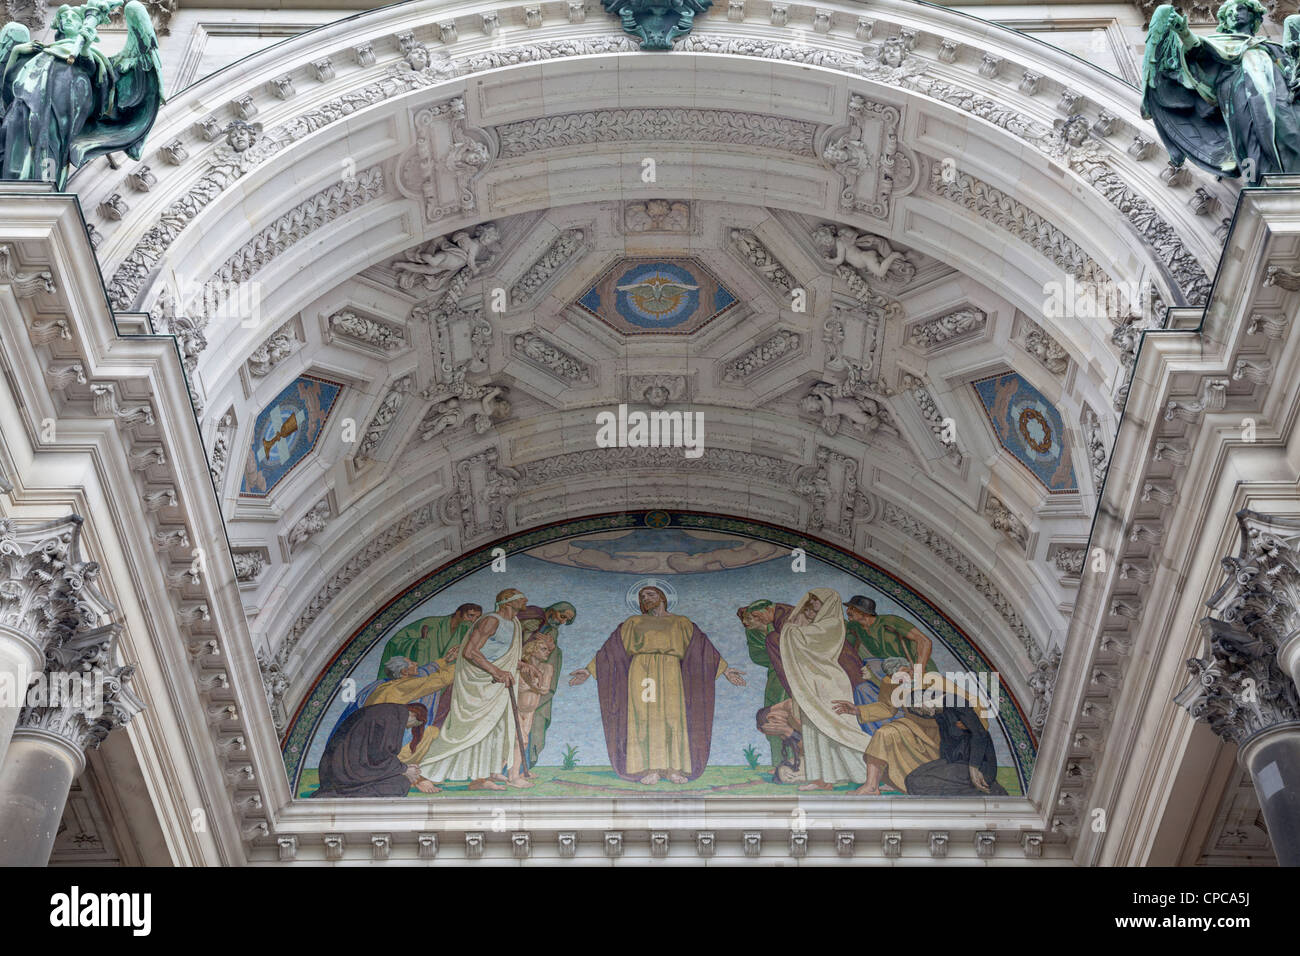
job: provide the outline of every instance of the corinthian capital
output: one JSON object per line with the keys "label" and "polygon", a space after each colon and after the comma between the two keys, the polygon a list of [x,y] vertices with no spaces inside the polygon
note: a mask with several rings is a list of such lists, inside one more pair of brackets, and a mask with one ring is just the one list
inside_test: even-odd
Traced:
{"label": "corinthian capital", "polygon": [[1222,565],[1229,578],[1206,603],[1219,618],[1279,643],[1300,629],[1300,517],[1277,517],[1242,509],[1237,515],[1241,534],[1239,554],[1223,558]]}
{"label": "corinthian capital", "polygon": [[1187,661],[1194,678],[1175,698],[1175,702],[1186,709],[1193,718],[1207,722],[1215,733],[1225,741],[1239,744],[1276,725],[1300,720],[1300,696],[1290,677],[1279,668],[1276,643],[1268,636],[1254,634],[1227,622],[1206,618],[1201,623],[1209,638],[1211,656]]}
{"label": "corinthian capital", "polygon": [[55,521],[35,523],[0,517],[0,627],[28,642],[42,655],[96,629],[113,609],[92,586],[99,570],[96,563],[82,560],[79,548],[82,518],[75,514]]}
{"label": "corinthian capital", "polygon": [[1197,719],[1206,721],[1219,737],[1239,744],[1276,724],[1300,719],[1300,696],[1292,679],[1279,658],[1279,650],[1300,630],[1300,517],[1277,517],[1242,509],[1237,515],[1241,535],[1238,553],[1222,560],[1227,579],[1206,603],[1215,615],[1200,622],[1209,640],[1210,656],[1187,661],[1194,678],[1174,699]]}
{"label": "corinthian capital", "polygon": [[97,747],[115,729],[124,725],[144,709],[144,704],[129,686],[135,671],[133,664],[81,670],[47,670],[28,692],[28,703],[19,714],[18,730],[40,731],[60,737],[78,750]]}
{"label": "corinthian capital", "polygon": [[47,648],[45,669],[27,691],[26,702],[20,713],[18,727],[58,735],[79,750],[98,746],[112,730],[126,723],[143,709],[143,703],[128,686],[135,670],[134,666],[115,666],[111,660],[121,627],[116,624],[110,624],[70,636],[65,642]]}

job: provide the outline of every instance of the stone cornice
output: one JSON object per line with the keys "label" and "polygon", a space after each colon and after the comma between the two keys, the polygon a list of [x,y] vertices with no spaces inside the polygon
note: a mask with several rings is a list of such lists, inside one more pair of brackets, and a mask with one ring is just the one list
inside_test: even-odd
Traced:
{"label": "stone cornice", "polygon": [[[1119,815],[1138,812],[1143,800],[1161,799],[1133,750],[1187,731],[1186,717],[1176,718],[1172,697],[1187,683],[1186,658],[1199,656],[1200,636],[1179,631],[1179,622],[1197,619],[1199,581],[1207,597],[1223,580],[1199,546],[1219,532],[1250,486],[1238,487],[1242,479],[1264,482],[1289,473],[1282,450],[1300,415],[1297,339],[1286,329],[1250,317],[1292,312],[1295,298],[1269,277],[1270,264],[1293,261],[1300,241],[1300,193],[1291,187],[1244,191],[1215,292],[1198,330],[1179,317],[1176,330],[1145,335],[1093,530],[1075,611],[1031,795],[1054,810],[1048,828],[1076,840],[1077,862],[1142,862],[1140,847],[1120,847],[1091,826],[1097,808],[1107,813],[1109,830],[1122,831]],[[1257,380],[1233,374],[1243,360],[1273,372]],[[1139,739],[1140,728],[1153,720],[1165,728]],[[1176,748],[1153,756],[1165,761],[1177,760]]]}
{"label": "stone cornice", "polygon": [[[165,336],[120,336],[107,304],[76,200],[34,187],[8,186],[0,192],[5,228],[25,260],[46,263],[57,291],[5,307],[7,366],[15,370],[5,418],[5,454],[26,477],[14,504],[28,509],[49,498],[49,489],[80,485],[74,504],[86,517],[87,547],[99,560],[102,588],[124,616],[120,655],[135,666],[133,686],[147,708],[131,723],[142,766],[155,775],[155,803],[176,861],[240,862],[248,832],[270,832],[264,810],[235,811],[230,791],[253,780],[271,806],[288,798],[267,717],[244,720],[266,707],[218,509],[175,344]],[[71,360],[82,366],[85,385],[72,376],[53,384],[30,373]],[[122,415],[130,397],[148,395],[150,415]],[[202,831],[191,826],[193,809],[202,807],[207,823]],[[45,334],[50,315],[58,316],[58,334]]]}

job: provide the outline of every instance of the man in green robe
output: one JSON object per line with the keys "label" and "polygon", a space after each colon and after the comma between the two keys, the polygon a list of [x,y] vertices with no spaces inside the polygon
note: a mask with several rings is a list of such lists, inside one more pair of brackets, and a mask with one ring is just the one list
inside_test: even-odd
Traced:
{"label": "man in green robe", "polygon": [[[738,615],[745,628],[748,653],[753,662],[767,670],[763,708],[767,708],[788,699],[789,695],[784,688],[767,648],[767,636],[777,627],[776,621],[779,611],[783,620],[791,608],[787,605],[778,605],[768,599],[759,599],[737,610]],[[774,735],[767,735],[773,768],[777,767],[782,761],[782,737]]]}
{"label": "man in green robe", "polygon": [[387,642],[378,666],[378,677],[382,680],[387,679],[386,666],[388,660],[399,655],[419,666],[437,662],[454,646],[460,645],[482,613],[482,609],[478,604],[467,603],[460,606],[451,615],[422,618],[404,627]]}
{"label": "man in green robe", "polygon": [[927,672],[938,671],[937,667],[931,658],[932,641],[908,620],[896,615],[878,615],[874,600],[862,595],[855,595],[845,605],[846,621],[846,641],[863,660],[878,659],[903,658]]}

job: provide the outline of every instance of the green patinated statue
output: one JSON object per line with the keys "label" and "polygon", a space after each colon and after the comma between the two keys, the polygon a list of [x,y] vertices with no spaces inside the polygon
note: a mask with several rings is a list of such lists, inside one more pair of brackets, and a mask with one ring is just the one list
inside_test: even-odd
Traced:
{"label": "green patinated statue", "polygon": [[1186,19],[1170,5],[1162,5],[1152,14],[1143,63],[1143,115],[1153,121],[1175,167],[1188,159],[1217,176],[1242,177],[1253,183],[1265,174],[1300,173],[1300,106],[1295,99],[1297,88],[1297,58],[1300,54],[1300,16],[1286,17],[1282,45],[1257,35],[1267,11],[1258,0],[1228,0],[1217,10],[1218,31],[1202,37],[1188,31]]}
{"label": "green patinated statue", "polygon": [[624,31],[641,40],[640,45],[643,50],[671,50],[673,40],[690,33],[695,15],[706,11],[712,4],[712,0],[601,0],[606,12],[620,16]]}
{"label": "green patinated statue", "polygon": [[[134,159],[141,159],[144,141],[164,100],[156,36],[147,9],[136,0],[93,0],[82,7],[59,6],[53,21],[54,41],[46,44],[32,41],[25,25],[10,21],[0,33],[0,180],[50,180],[63,190],[71,167],[78,167],[99,155],[121,150]],[[126,44],[118,54],[106,57],[98,48],[99,39],[96,27],[121,8],[127,29]]]}

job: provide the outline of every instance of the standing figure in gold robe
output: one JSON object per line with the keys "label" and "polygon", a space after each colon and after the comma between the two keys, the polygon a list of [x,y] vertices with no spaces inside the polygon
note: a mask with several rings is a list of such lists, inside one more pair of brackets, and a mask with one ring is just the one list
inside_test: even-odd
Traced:
{"label": "standing figure in gold robe", "polygon": [[592,675],[596,677],[608,752],[614,769],[622,777],[649,785],[664,779],[680,785],[700,775],[707,763],[711,740],[716,679],[723,676],[735,686],[746,685],[741,672],[728,666],[712,643],[689,618],[669,613],[667,596],[661,588],[647,585],[638,590],[639,614],[630,617],[617,627],[589,664],[571,675],[570,686],[580,685]]}

